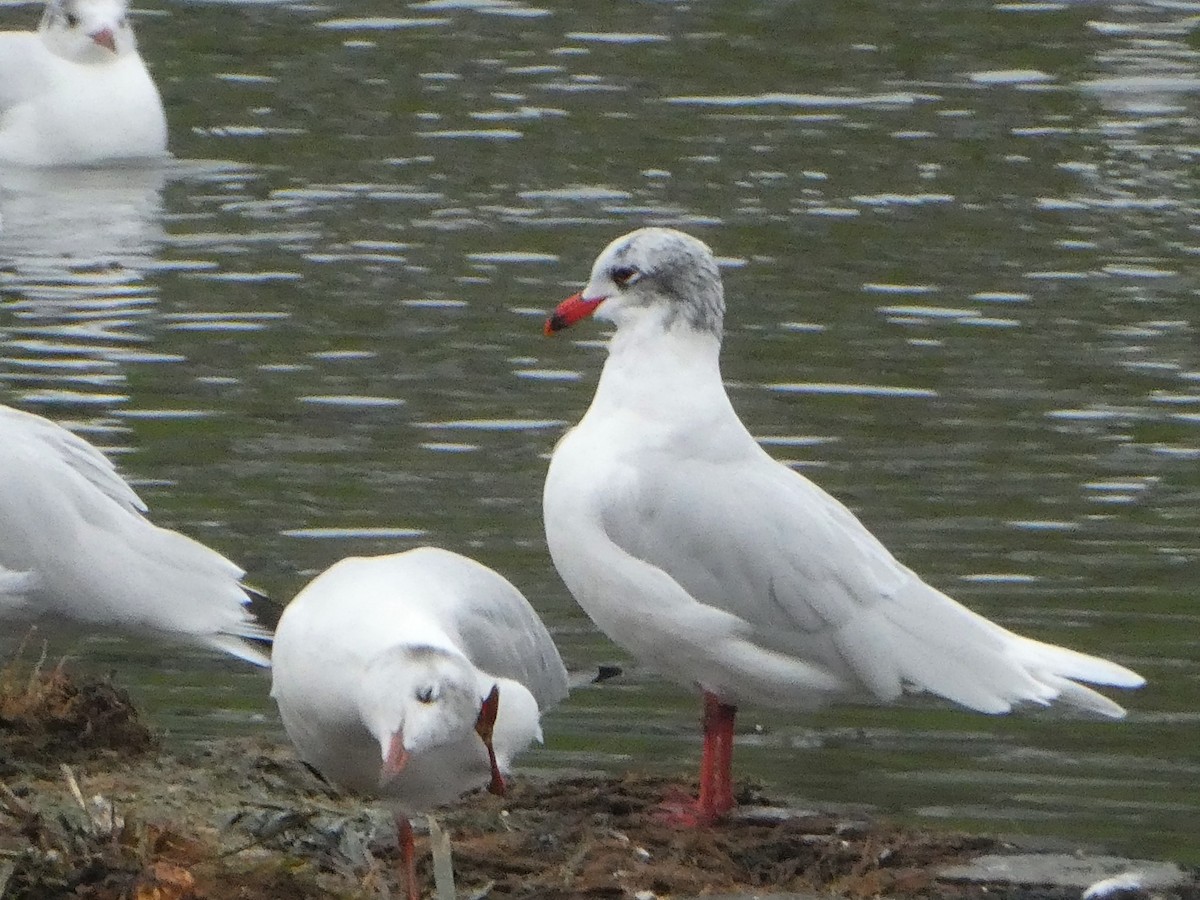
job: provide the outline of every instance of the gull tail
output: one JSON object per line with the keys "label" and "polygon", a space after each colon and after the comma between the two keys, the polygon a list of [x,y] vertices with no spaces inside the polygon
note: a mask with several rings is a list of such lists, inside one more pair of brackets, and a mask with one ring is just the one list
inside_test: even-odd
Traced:
{"label": "gull tail", "polygon": [[242,638],[250,637],[256,640],[270,641],[270,632],[266,632],[261,635],[241,635],[221,634],[211,635],[204,640],[206,645],[252,664],[267,668],[270,667],[270,657],[252,644]]}
{"label": "gull tail", "polygon": [[1128,668],[1104,659],[1014,634],[1011,651],[1020,664],[1057,692],[1054,699],[1084,710],[1113,718],[1123,718],[1126,713],[1121,706],[1102,694],[1082,685],[1077,682],[1130,689],[1144,686],[1145,679]]}
{"label": "gull tail", "polygon": [[268,596],[262,591],[244,584],[238,584],[244,597],[240,620],[234,625],[223,628],[221,632],[205,636],[204,641],[206,645],[258,666],[270,667],[270,656],[249,641],[271,644],[274,636],[272,630],[256,620],[253,613],[246,607],[252,604],[262,605],[270,602]]}
{"label": "gull tail", "polygon": [[851,660],[856,673],[879,699],[893,700],[906,690],[929,692],[985,714],[1003,714],[1026,702],[1046,706],[1057,702],[1109,718],[1122,718],[1126,712],[1119,704],[1084,684],[1136,688],[1146,683],[1140,675],[1116,663],[1018,635],[974,613],[912,575],[912,580],[888,601],[867,610],[839,630],[838,641],[845,657]]}

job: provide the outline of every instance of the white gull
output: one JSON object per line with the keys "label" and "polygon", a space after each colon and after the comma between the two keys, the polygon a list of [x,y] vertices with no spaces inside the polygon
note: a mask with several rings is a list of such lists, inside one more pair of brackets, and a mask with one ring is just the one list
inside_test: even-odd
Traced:
{"label": "white gull", "polygon": [[1143,678],[1118,664],[1020,636],[964,608],[896,560],[847,508],[808,479],[769,457],[739,420],[724,389],[718,362],[725,306],[716,259],[705,244],[679,231],[648,227],[617,238],[599,255],[585,289],[562,302],[545,326],[549,335],[593,313],[617,326],[592,405],[554,450],[544,489],[544,521],[550,556],[570,592],[602,631],[644,663],[685,686],[700,688],[706,701],[700,795],[689,821],[711,821],[733,807],[730,772],[735,709],[744,702],[804,711],[841,699],[891,703],[907,692],[930,692],[982,713],[1003,713],[1022,703],[1045,705],[1057,701],[1111,718],[1125,715],[1120,705],[1078,682],[1127,687],[1143,685]]}
{"label": "white gull", "polygon": [[0,31],[0,161],[30,166],[76,166],[164,156],[166,149],[167,127],[160,95],[136,47],[126,0],[49,0],[37,32]]}
{"label": "white gull", "polygon": [[473,560],[445,550],[427,547],[387,556],[343,559],[310,582],[287,607],[277,626],[273,654],[273,695],[287,732],[302,759],[330,781],[355,792],[384,801],[395,815],[407,897],[419,897],[413,859],[413,835],[409,816],[452,801],[465,791],[483,787],[502,794],[503,774],[516,754],[541,737],[540,713],[567,695],[567,675],[550,635],[524,596],[502,576]]}

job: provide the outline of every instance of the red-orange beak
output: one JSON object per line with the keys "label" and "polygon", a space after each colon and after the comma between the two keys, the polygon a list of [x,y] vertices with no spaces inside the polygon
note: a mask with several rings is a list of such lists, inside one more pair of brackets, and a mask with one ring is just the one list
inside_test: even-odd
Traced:
{"label": "red-orange beak", "polygon": [[591,315],[595,310],[606,298],[600,298],[593,300],[585,300],[581,292],[568,297],[560,303],[554,312],[547,320],[544,327],[544,332],[548,337]]}
{"label": "red-orange beak", "polygon": [[403,744],[403,735],[401,730],[397,730],[392,736],[390,741],[387,755],[384,760],[381,773],[384,779],[392,778],[400,774],[404,769],[409,759],[409,755]]}
{"label": "red-orange beak", "polygon": [[94,43],[107,49],[112,52],[116,52],[115,38],[113,33],[109,28],[105,28],[89,35]]}

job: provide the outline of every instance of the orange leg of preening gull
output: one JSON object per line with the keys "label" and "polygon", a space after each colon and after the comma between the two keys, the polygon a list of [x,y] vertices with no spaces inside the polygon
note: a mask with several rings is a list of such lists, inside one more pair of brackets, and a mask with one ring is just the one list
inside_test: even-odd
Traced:
{"label": "orange leg of preening gull", "polygon": [[699,817],[702,821],[712,822],[728,812],[734,805],[731,773],[734,726],[736,707],[721,702],[717,696],[706,691],[704,697],[703,731],[704,735],[700,774]]}
{"label": "orange leg of preening gull", "polygon": [[415,870],[414,851],[414,837],[411,822],[407,817],[400,814],[395,814],[396,833],[401,855],[401,862],[403,870],[401,874],[404,887],[406,900],[420,900],[420,890]]}

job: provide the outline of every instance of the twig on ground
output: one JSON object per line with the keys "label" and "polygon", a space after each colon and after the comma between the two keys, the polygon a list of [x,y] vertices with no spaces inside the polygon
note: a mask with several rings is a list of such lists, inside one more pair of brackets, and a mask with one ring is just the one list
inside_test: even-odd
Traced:
{"label": "twig on ground", "polygon": [[0,780],[0,804],[11,814],[23,821],[30,821],[37,818],[37,813],[14,793],[4,782]]}

